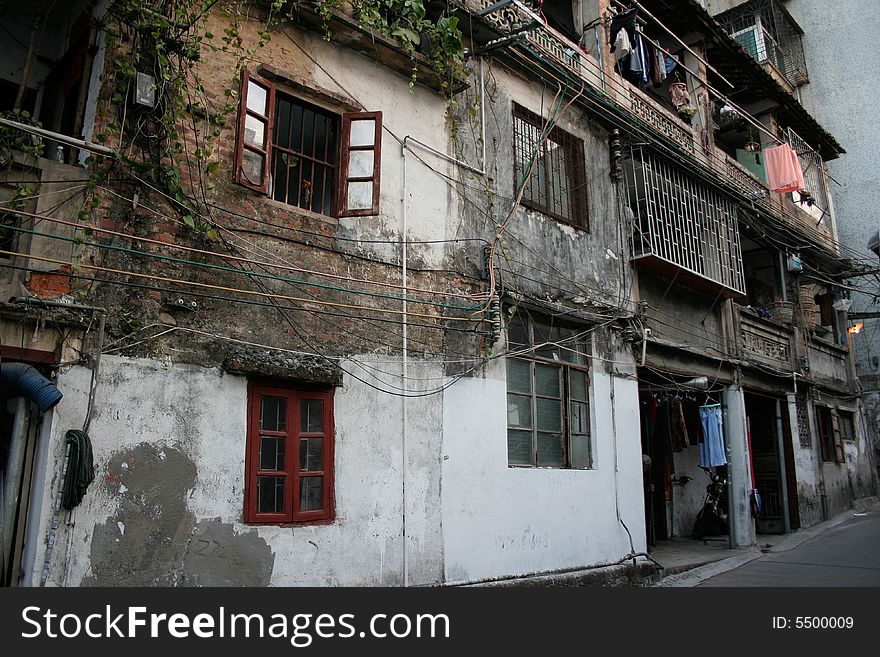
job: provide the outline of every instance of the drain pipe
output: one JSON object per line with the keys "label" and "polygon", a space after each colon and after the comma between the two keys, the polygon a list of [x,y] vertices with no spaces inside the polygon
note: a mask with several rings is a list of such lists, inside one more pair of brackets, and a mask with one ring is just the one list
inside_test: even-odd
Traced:
{"label": "drain pipe", "polygon": [[4,578],[11,565],[13,534],[13,527],[21,490],[21,477],[24,463],[26,443],[26,436],[29,424],[30,412],[30,401],[24,396],[19,396],[16,403],[15,417],[9,447],[7,467],[3,480],[2,531],[2,561]]}
{"label": "drain pipe", "polygon": [[407,232],[408,228],[407,213],[407,160],[406,156],[408,135],[403,140],[401,151],[402,155],[402,169],[401,228],[402,312],[402,362],[401,366],[403,395],[401,399],[402,407],[402,526],[403,548],[403,565],[404,587],[409,587],[408,540],[406,523],[407,513],[407,441],[408,407],[407,387],[408,375],[408,294],[407,290],[408,282],[408,255]]}
{"label": "drain pipe", "polygon": [[480,77],[480,115],[481,137],[482,151],[481,166],[484,176],[486,169],[486,134],[485,111],[485,89],[484,66],[484,58],[480,57],[479,73]]}

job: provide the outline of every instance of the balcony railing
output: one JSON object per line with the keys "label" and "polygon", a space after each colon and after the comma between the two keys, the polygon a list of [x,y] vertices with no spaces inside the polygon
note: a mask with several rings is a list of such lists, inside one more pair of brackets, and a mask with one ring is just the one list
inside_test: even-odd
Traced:
{"label": "balcony railing", "polygon": [[846,386],[851,379],[848,358],[848,352],[845,348],[815,340],[810,340],[807,345],[807,351],[810,373],[813,379]]}
{"label": "balcony railing", "polygon": [[[698,132],[675,113],[613,71],[604,69],[599,58],[584,53],[579,46],[550,26],[534,27],[533,17],[517,7],[517,3],[510,3],[496,10],[477,17],[490,24],[495,32],[501,35],[518,33],[527,50],[550,63],[584,85],[631,118],[632,123],[646,132],[650,132],[669,147],[675,148],[697,168],[709,173],[727,189],[743,197],[765,212],[775,217],[814,240],[827,240],[829,235],[816,228],[816,222],[809,215],[800,220],[794,217],[782,198],[770,192],[766,185],[738,162],[716,147],[700,143]],[[475,16],[499,3],[492,0],[458,0],[458,4]]]}
{"label": "balcony railing", "polygon": [[772,368],[787,372],[794,371],[794,346],[792,330],[776,323],[762,318],[739,306],[735,306],[737,312],[735,318],[740,356],[747,360],[754,360]]}

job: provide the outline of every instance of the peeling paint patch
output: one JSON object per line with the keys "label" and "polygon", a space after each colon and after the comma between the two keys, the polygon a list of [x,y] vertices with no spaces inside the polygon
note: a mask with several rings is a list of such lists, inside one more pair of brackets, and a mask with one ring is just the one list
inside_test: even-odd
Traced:
{"label": "peeling paint patch", "polygon": [[267,543],[253,530],[238,534],[230,523],[223,524],[219,519],[198,521],[186,507],[186,496],[196,484],[197,471],[191,459],[178,448],[142,443],[114,454],[107,465],[109,472],[104,478],[107,491],[122,496],[117,512],[102,524],[95,526],[92,536],[90,556],[91,573],[81,582],[85,586],[265,586],[269,584],[274,563],[274,557]]}

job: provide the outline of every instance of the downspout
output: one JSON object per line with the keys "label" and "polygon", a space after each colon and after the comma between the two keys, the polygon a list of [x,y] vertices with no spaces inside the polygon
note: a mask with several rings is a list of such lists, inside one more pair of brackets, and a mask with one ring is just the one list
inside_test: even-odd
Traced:
{"label": "downspout", "polygon": [[782,301],[786,302],[788,301],[787,284],[785,273],[786,268],[783,253],[779,250],[778,255],[780,271],[780,278]]}
{"label": "downspout", "polygon": [[407,141],[410,137],[406,135],[402,144],[402,166],[403,180],[402,184],[401,243],[402,323],[402,380],[401,387],[405,393],[401,396],[402,410],[402,522],[404,587],[409,587],[408,540],[406,523],[407,513],[407,441],[408,407],[407,387],[408,375],[408,319],[407,315],[408,307],[407,297],[408,275],[407,263],[408,257],[407,231],[408,227],[407,218],[407,161],[406,157]]}
{"label": "downspout", "polygon": [[29,364],[17,362],[0,362],[0,382],[12,388],[12,397],[18,397],[6,468],[2,483],[2,556],[4,573],[10,562],[13,537],[13,527],[21,493],[21,484],[27,440],[26,436],[30,422],[31,409],[29,404],[34,403],[42,413],[48,412],[60,401],[63,395],[54,383],[45,377]]}
{"label": "downspout", "polygon": [[4,578],[9,574],[7,570],[11,567],[12,556],[13,530],[14,521],[19,503],[21,483],[27,441],[26,437],[30,418],[30,399],[23,395],[18,397],[16,404],[15,417],[10,441],[6,472],[3,478],[2,523],[2,567]]}

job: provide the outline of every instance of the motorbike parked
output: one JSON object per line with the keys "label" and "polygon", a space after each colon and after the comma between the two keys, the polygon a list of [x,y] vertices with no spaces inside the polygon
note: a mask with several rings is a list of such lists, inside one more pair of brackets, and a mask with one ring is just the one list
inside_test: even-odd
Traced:
{"label": "motorbike parked", "polygon": [[725,475],[707,468],[703,468],[710,477],[710,482],[706,487],[707,492],[703,506],[696,517],[692,534],[693,538],[703,540],[707,536],[727,535],[729,531],[727,501],[727,480]]}

